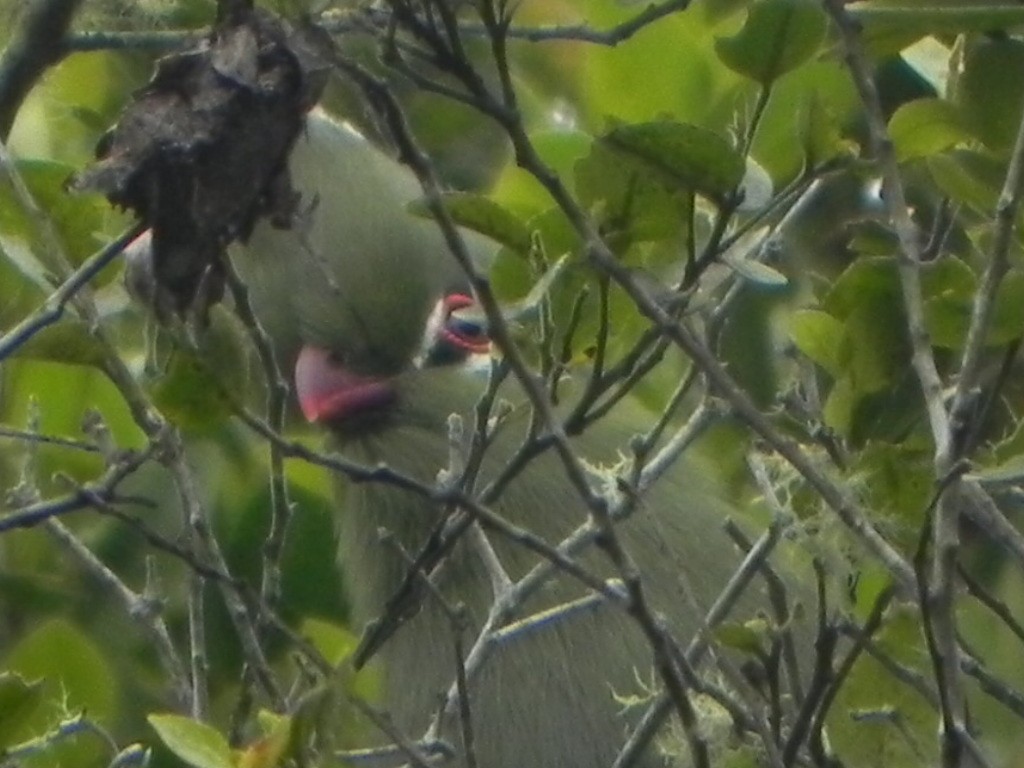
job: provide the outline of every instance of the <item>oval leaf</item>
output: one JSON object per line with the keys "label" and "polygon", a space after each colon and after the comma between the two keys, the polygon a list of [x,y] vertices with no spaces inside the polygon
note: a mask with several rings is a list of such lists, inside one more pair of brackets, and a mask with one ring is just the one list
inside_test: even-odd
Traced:
{"label": "oval leaf", "polygon": [[618,126],[600,140],[613,148],[639,159],[649,167],[682,187],[703,193],[719,204],[742,182],[746,169],[745,162],[725,138],[714,132],[698,126],[670,121],[653,122]]}
{"label": "oval leaf", "polygon": [[842,363],[841,352],[844,335],[843,324],[831,315],[819,310],[803,310],[793,313],[789,320],[789,334],[790,338],[799,351],[835,378],[839,378],[842,371]]}
{"label": "oval leaf", "polygon": [[327,662],[335,666],[350,656],[358,645],[360,639],[342,626],[318,619],[312,618],[305,618],[300,628],[300,634],[314,645]]}
{"label": "oval leaf", "polygon": [[720,257],[723,262],[748,281],[762,285],[775,287],[787,285],[789,280],[784,274],[762,262],[752,259],[744,258],[729,251]]}
{"label": "oval leaf", "polygon": [[913,101],[901,106],[892,117],[889,124],[889,133],[900,161],[934,154],[971,140],[973,135],[961,113],[952,103],[940,99],[928,98]]}
{"label": "oval leaf", "polygon": [[963,70],[956,82],[954,98],[980,139],[991,149],[998,151],[1008,151],[1013,145],[1021,115],[1022,98],[1024,94],[1024,78],[1010,74],[1024,71],[1024,42],[1012,38],[997,40],[982,38],[970,45],[964,57]]}
{"label": "oval leaf", "polygon": [[753,5],[742,29],[733,37],[716,39],[715,48],[718,56],[729,68],[766,86],[810,59],[821,45],[826,29],[826,19],[818,4],[809,0],[765,0]]}
{"label": "oval leaf", "polygon": [[[531,245],[530,231],[520,219],[507,209],[485,196],[463,192],[452,192],[442,195],[442,202],[455,223],[465,228],[479,233],[521,254],[529,253]],[[424,200],[416,200],[408,206],[409,211],[424,218],[433,218]]]}
{"label": "oval leaf", "polygon": [[693,193],[681,192],[676,184],[667,181],[662,175],[652,174],[646,163],[632,155],[616,151],[606,144],[595,143],[588,155],[577,162],[574,168],[575,187],[581,202],[592,212],[611,247],[618,253],[624,253],[633,243],[683,237],[689,225]]}
{"label": "oval leaf", "polygon": [[265,710],[259,713],[259,719],[265,735],[240,751],[238,756],[236,768],[276,768],[282,765],[292,743],[293,731],[293,722],[291,717],[279,715]]}
{"label": "oval leaf", "polygon": [[0,676],[0,712],[3,716],[0,720],[0,754],[15,741],[21,728],[33,715],[43,699],[43,687],[39,681],[28,682],[20,675],[10,672],[2,672]]}
{"label": "oval leaf", "polygon": [[110,717],[116,710],[118,698],[116,677],[100,645],[71,622],[63,619],[51,619],[22,638],[6,659],[6,667],[27,679],[40,679],[43,683],[46,699],[53,701],[62,700],[67,711],[81,710],[88,712],[91,719]]}
{"label": "oval leaf", "polygon": [[156,731],[165,745],[182,760],[195,768],[234,768],[231,751],[225,737],[213,728],[201,722],[182,716],[171,714],[155,715],[148,716],[148,721]]}
{"label": "oval leaf", "polygon": [[977,2],[973,0],[933,0],[927,3],[920,0],[893,0],[876,2],[856,2],[848,5],[846,12],[862,26],[864,36],[874,54],[896,52],[929,35],[956,34],[971,32],[988,32],[1024,24],[1024,7],[995,0],[991,2]]}
{"label": "oval leaf", "polygon": [[742,652],[749,655],[756,656],[764,654],[762,641],[767,634],[767,627],[764,621],[752,620],[743,623],[733,622],[725,622],[713,630],[716,638],[722,645]]}
{"label": "oval leaf", "polygon": [[1005,164],[989,155],[967,150],[955,150],[929,156],[926,161],[929,172],[941,191],[957,202],[961,202],[983,215],[991,215],[996,206],[1005,171]]}

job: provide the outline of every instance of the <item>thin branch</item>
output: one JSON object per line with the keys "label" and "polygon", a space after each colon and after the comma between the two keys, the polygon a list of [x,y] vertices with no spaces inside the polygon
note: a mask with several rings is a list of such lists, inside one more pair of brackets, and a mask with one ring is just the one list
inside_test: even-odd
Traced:
{"label": "thin branch", "polygon": [[810,743],[810,751],[819,765],[828,765],[823,734],[826,718],[837,696],[856,662],[864,651],[868,642],[881,627],[885,613],[892,599],[894,591],[890,587],[882,590],[876,598],[862,629],[856,638],[852,648],[846,654],[821,697],[811,726]]}
{"label": "thin branch", "polygon": [[[235,311],[248,331],[261,363],[266,391],[267,424],[277,433],[283,432],[289,391],[289,385],[281,370],[270,338],[258,321],[250,302],[248,290],[229,260],[224,259],[226,282],[234,301]],[[263,545],[261,593],[264,604],[275,605],[280,598],[281,582],[281,561],[292,516],[292,512],[284,470],[284,455],[279,443],[268,442],[270,467],[271,525]]]}
{"label": "thin branch", "polygon": [[1018,640],[1024,643],[1024,627],[1014,616],[1009,606],[992,594],[965,569],[962,565],[958,565],[958,573],[969,593],[997,617],[1010,631]]}
{"label": "thin branch", "polygon": [[120,500],[116,492],[120,483],[130,476],[153,456],[154,450],[142,452],[126,452],[119,461],[110,466],[99,480],[84,484],[70,493],[58,498],[38,502],[19,508],[8,514],[0,516],[0,534],[16,529],[34,527],[50,519],[57,518],[72,512],[94,507],[97,501],[116,505]]}
{"label": "thin branch", "polygon": [[39,0],[33,3],[21,6],[23,15],[17,29],[13,31],[8,45],[0,59],[0,142],[6,141],[18,111],[25,98],[46,69],[59,61],[65,52],[64,43],[67,31],[82,0]]}
{"label": "thin branch", "polygon": [[881,170],[883,195],[889,218],[896,232],[901,251],[898,266],[912,356],[911,362],[922,388],[935,447],[937,474],[944,474],[951,459],[949,419],[943,400],[943,386],[937,370],[924,317],[924,303],[921,285],[921,244],[920,232],[911,217],[902,177],[870,66],[859,37],[859,26],[845,11],[842,0],[823,0],[825,7],[840,33],[848,67],[864,108],[876,160]]}
{"label": "thin branch", "polygon": [[[534,177],[545,189],[583,240],[591,263],[621,286],[637,307],[661,333],[686,353],[707,377],[712,390],[727,402],[739,418],[791,464],[849,528],[868,546],[905,590],[912,590],[914,582],[913,570],[896,549],[879,533],[863,510],[853,502],[847,491],[826,475],[806,454],[800,446],[777,429],[729,374],[711,350],[694,336],[681,322],[662,307],[637,283],[629,269],[620,262],[601,237],[594,224],[578,205],[559,177],[538,155],[517,115],[513,113],[504,119],[498,118],[511,140],[517,163]],[[491,95],[482,91],[477,96],[484,101],[488,115],[503,111],[500,106],[486,105]],[[590,498],[589,492],[581,498]]]}
{"label": "thin branch", "polygon": [[1022,116],[994,215],[995,227],[988,263],[973,304],[971,320],[964,349],[951,410],[955,414],[960,413],[971,390],[975,386],[982,359],[985,337],[990,327],[995,308],[996,297],[1002,281],[1009,269],[1009,253],[1024,190],[1024,116]]}
{"label": "thin branch", "polygon": [[920,672],[896,660],[865,633],[861,627],[852,621],[840,620],[837,625],[838,630],[846,636],[853,638],[856,643],[862,643],[865,652],[881,665],[889,676],[916,692],[931,708],[937,712],[939,708],[938,696],[931,684],[931,680]]}
{"label": "thin branch", "polygon": [[28,430],[23,430],[5,426],[0,426],[0,438],[13,440],[20,442],[63,447],[95,454],[100,450],[97,445],[74,439],[51,435],[44,435]]}
{"label": "thin branch", "polygon": [[823,565],[817,559],[814,563],[818,587],[818,629],[814,644],[815,654],[815,661],[807,693],[802,702],[799,711],[786,740],[783,753],[784,764],[788,767],[793,765],[797,758],[799,750],[804,740],[810,734],[814,715],[824,700],[834,675],[833,661],[839,632],[828,616],[826,596],[827,592],[825,573]]}
{"label": "thin branch", "polygon": [[[557,41],[578,41],[613,47],[629,39],[641,30],[664,17],[683,11],[689,6],[691,0],[666,0],[660,3],[650,3],[645,9],[626,21],[606,30],[596,30],[586,24],[574,25],[556,25],[544,27],[528,28],[509,27],[505,34],[508,38],[534,42]],[[466,24],[461,28],[465,34],[478,35],[488,35],[487,25]]]}
{"label": "thin branch", "polygon": [[[132,226],[109,244],[83,262],[73,273],[69,275],[47,299],[39,309],[25,318],[0,338],[0,362],[14,353],[37,333],[60,320],[63,316],[67,307],[81,290],[122,252],[137,237],[144,231],[145,227],[140,223]],[[4,165],[11,160],[0,145],[0,165]]]}
{"label": "thin branch", "polygon": [[177,706],[184,709],[190,699],[190,687],[189,679],[160,612],[159,603],[134,591],[97,557],[73,532],[57,519],[51,518],[46,521],[47,530],[79,561],[89,574],[123,605],[129,616],[140,624],[143,630],[153,641],[158,657],[165,672]]}
{"label": "thin branch", "polygon": [[[711,643],[711,630],[724,620],[754,578],[760,571],[778,542],[784,527],[781,521],[775,521],[750,549],[741,563],[705,615],[699,632],[686,648],[684,655],[689,665],[697,665]],[[666,694],[660,694],[649,706],[617,757],[613,768],[623,768],[634,764],[650,743],[670,711],[671,703]]]}
{"label": "thin branch", "polygon": [[156,53],[171,53],[196,44],[209,35],[211,31],[208,27],[188,30],[110,31],[86,31],[69,34],[65,40],[64,47],[67,52],[88,52],[109,50],[122,51],[134,51]]}
{"label": "thin branch", "polygon": [[[510,39],[533,43],[554,42],[579,42],[614,47],[630,39],[636,34],[660,19],[685,10],[690,5],[690,0],[667,0],[660,3],[653,3],[630,19],[604,30],[594,28],[588,24],[510,27],[506,33]],[[63,50],[69,52],[83,52],[109,50],[143,51],[154,53],[168,53],[193,45],[209,35],[210,28],[136,31],[92,31],[71,33],[65,38]],[[349,11],[328,10],[313,22],[333,35],[372,31],[381,32],[387,24],[388,14],[376,7],[359,9],[359,18]],[[458,26],[459,34],[469,37],[485,37],[488,33],[484,24],[464,23]]]}

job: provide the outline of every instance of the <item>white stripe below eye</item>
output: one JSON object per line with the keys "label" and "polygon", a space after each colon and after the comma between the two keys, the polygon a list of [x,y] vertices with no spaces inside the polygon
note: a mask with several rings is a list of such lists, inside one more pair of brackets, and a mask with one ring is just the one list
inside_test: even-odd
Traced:
{"label": "white stripe below eye", "polygon": [[443,298],[436,302],[427,319],[421,339],[418,352],[413,359],[413,366],[417,369],[423,368],[437,342],[446,321],[446,306]]}

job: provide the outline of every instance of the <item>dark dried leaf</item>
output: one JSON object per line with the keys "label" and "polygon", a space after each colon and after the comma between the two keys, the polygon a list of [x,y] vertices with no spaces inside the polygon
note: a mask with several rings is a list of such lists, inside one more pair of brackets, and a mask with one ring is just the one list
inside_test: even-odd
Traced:
{"label": "dark dried leaf", "polygon": [[324,84],[329,56],[325,41],[311,30],[294,28],[260,10],[235,13],[197,48],[161,59],[151,82],[137,94],[98,149],[98,162],[72,179],[72,190],[103,192],[112,203],[134,210],[152,230],[154,273],[157,288],[156,309],[204,317],[210,303],[219,300],[223,289],[221,254],[230,241],[247,237],[259,216],[268,215],[280,223],[289,221],[296,199],[287,176],[286,160],[308,109],[316,102]]}

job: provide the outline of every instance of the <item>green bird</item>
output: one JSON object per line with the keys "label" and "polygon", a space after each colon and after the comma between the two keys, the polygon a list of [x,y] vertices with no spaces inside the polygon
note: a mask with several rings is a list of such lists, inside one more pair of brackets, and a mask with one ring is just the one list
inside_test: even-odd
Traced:
{"label": "green bird", "polygon": [[[346,126],[314,112],[290,159],[293,182],[307,204],[295,227],[286,231],[262,223],[235,260],[251,291],[254,307],[292,377],[301,412],[328,430],[331,449],[369,466],[382,462],[425,483],[433,484],[451,456],[449,414],[462,414],[468,435],[489,370],[487,329],[471,318],[473,299],[436,223],[411,216],[405,206],[422,195],[418,183],[404,168]],[[626,698],[646,695],[655,676],[652,649],[635,621],[617,601],[594,600],[588,606],[506,633],[469,683],[469,708],[477,764],[483,768],[588,768],[611,765],[635,723],[636,711],[623,711]],[[741,557],[722,530],[728,508],[711,493],[703,469],[682,462],[658,482],[616,530],[640,569],[649,599],[684,648],[701,626],[703,613],[725,586]],[[339,557],[357,625],[377,618],[407,577],[408,555],[419,552],[444,511],[424,496],[383,483],[349,483],[339,478]],[[451,620],[439,600],[427,594],[420,608],[380,648],[385,678],[383,704],[400,730],[413,741],[424,735],[442,697],[456,679]],[[554,545],[588,520],[588,510],[550,450],[527,465],[492,505],[496,512]],[[494,570],[486,567],[478,539],[467,531],[439,566],[435,583],[448,602],[465,606],[470,643],[486,620],[495,598]],[[633,435],[652,419],[638,404],[625,402],[573,441],[573,449],[592,467],[616,463]],[[485,454],[476,488],[482,488],[503,469],[522,441],[530,410],[520,386],[510,376],[498,395],[512,407]],[[515,611],[522,620],[589,594],[578,579],[557,570],[555,576]],[[488,537],[510,579],[520,579],[542,557],[497,535]],[[603,552],[592,545],[576,560],[602,579],[619,575]],[[466,232],[469,251],[484,262],[495,246]],[[457,751],[463,750],[457,714],[440,735]],[[753,588],[741,608],[747,613],[761,603]],[[663,764],[652,748],[642,765]]]}

